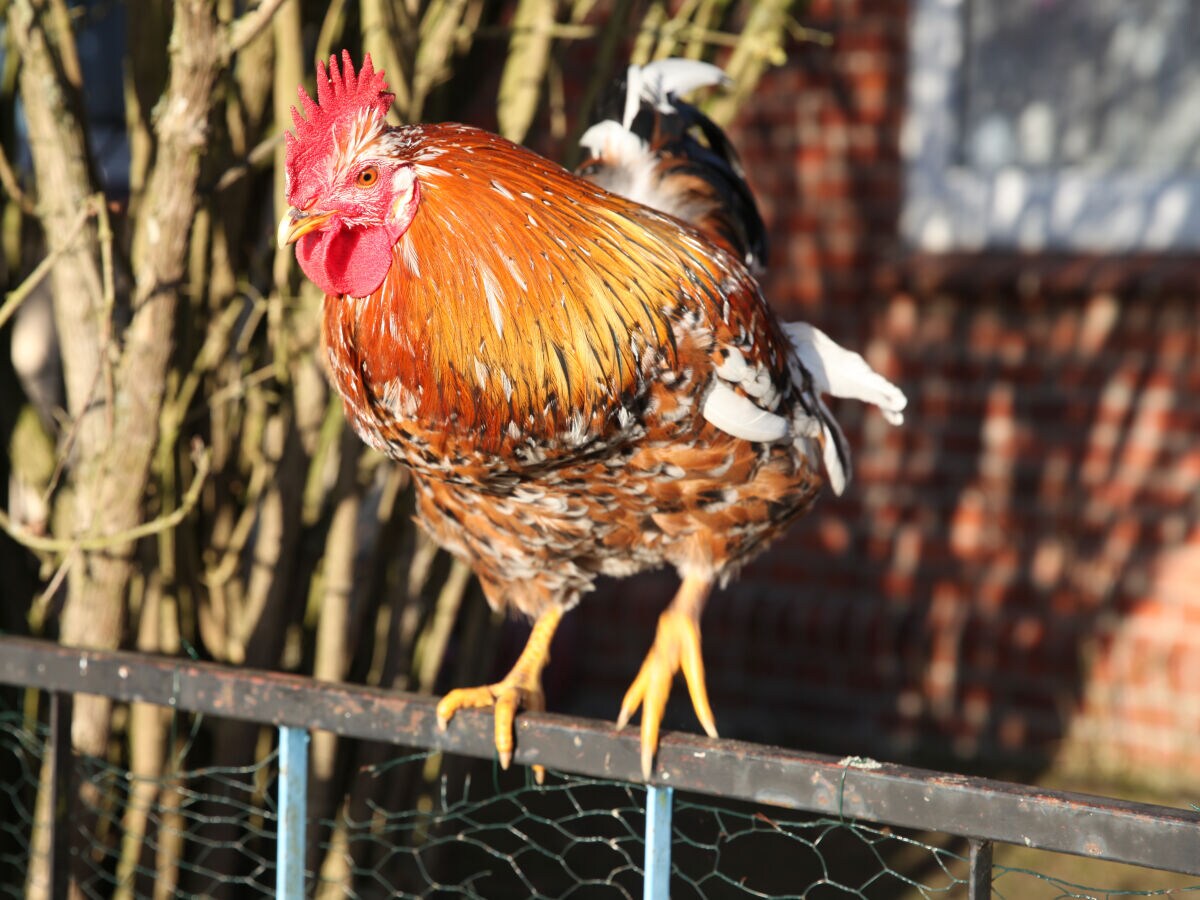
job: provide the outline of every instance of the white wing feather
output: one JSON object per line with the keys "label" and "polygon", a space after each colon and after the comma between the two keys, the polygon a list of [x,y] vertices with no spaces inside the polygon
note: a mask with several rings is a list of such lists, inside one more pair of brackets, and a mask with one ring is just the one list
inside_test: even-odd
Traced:
{"label": "white wing feather", "polygon": [[705,419],[718,428],[736,437],[755,442],[773,442],[788,436],[790,432],[789,424],[785,418],[760,408],[748,398],[736,392],[728,385],[719,379],[715,379],[705,400],[702,411]]}
{"label": "white wing feather", "polygon": [[906,396],[898,387],[874,370],[860,354],[842,347],[817,328],[805,323],[786,323],[784,327],[802,364],[812,374],[815,386],[819,391],[839,398],[859,400],[877,406],[889,424],[898,425],[904,421],[902,411],[907,403]]}

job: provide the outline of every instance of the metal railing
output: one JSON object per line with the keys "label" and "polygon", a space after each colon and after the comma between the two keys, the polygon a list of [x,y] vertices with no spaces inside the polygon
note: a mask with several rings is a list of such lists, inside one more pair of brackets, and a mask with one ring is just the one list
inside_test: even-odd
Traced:
{"label": "metal railing", "polygon": [[[671,809],[674,790],[900,827],[957,835],[969,839],[969,897],[991,897],[993,845],[998,842],[1200,876],[1200,813],[911,768],[855,758],[845,759],[670,732],[662,740],[646,801],[644,897],[668,897],[671,868]],[[183,660],[127,653],[74,649],[28,639],[0,636],[0,683],[50,692],[51,809],[59,811],[50,845],[52,877],[66,879],[63,799],[69,794],[71,697],[81,692],[279,727],[279,800],[276,889],[280,898],[304,897],[306,752],[309,731],[322,730],[345,736],[484,758],[494,757],[491,714],[463,709],[446,732],[438,731],[434,698]],[[611,724],[547,714],[519,715],[514,763],[618,781],[641,782],[637,729],[615,730]]]}

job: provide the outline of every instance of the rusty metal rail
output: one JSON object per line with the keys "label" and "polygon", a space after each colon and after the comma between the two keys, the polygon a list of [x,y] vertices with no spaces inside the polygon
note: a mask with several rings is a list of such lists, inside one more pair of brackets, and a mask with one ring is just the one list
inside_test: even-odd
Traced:
{"label": "rusty metal rail", "polygon": [[[990,870],[991,842],[1000,842],[1200,876],[1200,813],[855,759],[845,760],[734,741],[670,733],[662,741],[652,782],[660,787],[971,838],[972,887],[983,888]],[[307,678],[127,653],[72,649],[34,640],[0,636],[0,683],[31,686],[59,695],[86,693],[233,718],[488,758],[494,755],[491,714],[467,709],[458,713],[447,732],[439,732],[432,698],[355,686],[317,682]],[[569,773],[633,782],[641,782],[637,729],[616,730],[611,724],[547,714],[523,714],[518,718],[515,763],[538,764]],[[988,896],[973,888],[972,896]]]}

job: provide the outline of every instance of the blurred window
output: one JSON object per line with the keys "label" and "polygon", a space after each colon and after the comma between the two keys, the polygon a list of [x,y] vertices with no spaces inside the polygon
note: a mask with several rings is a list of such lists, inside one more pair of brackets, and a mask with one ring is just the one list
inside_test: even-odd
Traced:
{"label": "blurred window", "polygon": [[1200,248],[1200,4],[1194,0],[913,0],[910,38],[909,105],[901,143],[908,169],[902,231],[912,245],[931,252],[992,248],[1110,252],[1192,250]]}

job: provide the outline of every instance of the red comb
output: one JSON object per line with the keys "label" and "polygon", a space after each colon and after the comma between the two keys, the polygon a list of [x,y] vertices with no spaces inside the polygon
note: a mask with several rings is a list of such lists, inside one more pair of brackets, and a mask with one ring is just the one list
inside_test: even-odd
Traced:
{"label": "red comb", "polygon": [[349,51],[342,50],[342,68],[339,73],[336,56],[330,55],[328,73],[323,63],[317,62],[317,101],[313,101],[302,86],[298,92],[304,115],[294,106],[292,110],[297,138],[304,139],[310,135],[327,131],[331,123],[365,107],[373,107],[381,117],[387,113],[394,96],[388,92],[383,71],[375,72],[369,53],[365,55],[361,71],[356,75]]}
{"label": "red comb", "polygon": [[[291,107],[296,134],[286,133],[289,175],[293,168],[303,168],[309,157],[323,156],[329,152],[327,141],[337,123],[351,121],[362,110],[371,108],[382,121],[395,97],[387,91],[384,73],[375,71],[369,54],[365,55],[361,70],[356,75],[349,51],[343,50],[340,72],[335,54],[330,56],[327,70],[323,63],[317,62],[317,100],[313,100],[301,85],[298,91],[301,109]],[[291,178],[293,186],[297,179]]]}

